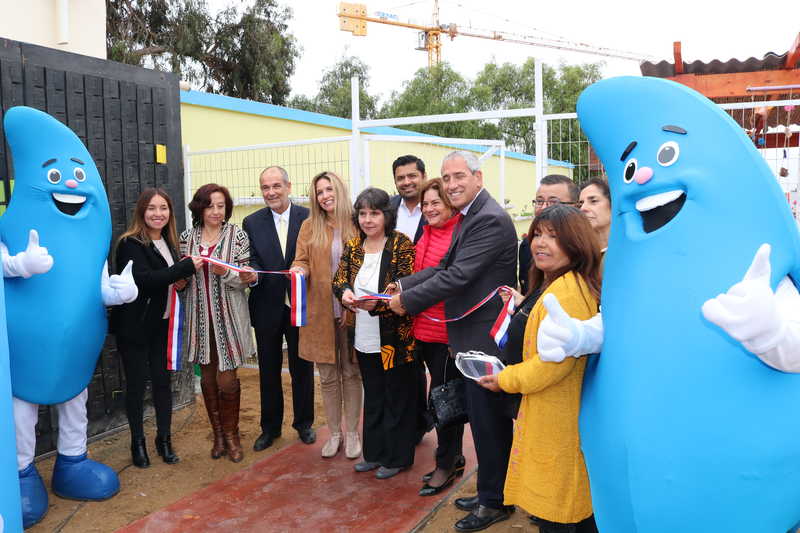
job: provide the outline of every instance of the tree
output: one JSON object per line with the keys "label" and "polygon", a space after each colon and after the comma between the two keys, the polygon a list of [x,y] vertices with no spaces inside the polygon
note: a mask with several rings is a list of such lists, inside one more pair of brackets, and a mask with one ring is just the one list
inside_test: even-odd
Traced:
{"label": "tree", "polygon": [[296,40],[288,31],[287,21],[291,16],[291,10],[278,5],[277,0],[256,0],[248,8],[230,7],[212,17],[204,0],[106,0],[107,14],[107,50],[109,59],[131,64],[175,72],[188,81],[198,83],[202,90],[277,104],[284,104],[290,92],[289,79],[294,71],[299,52]]}
{"label": "tree", "polygon": [[362,119],[370,119],[375,117],[378,106],[378,97],[368,94],[369,80],[369,67],[360,58],[349,56],[344,56],[337,63],[323,73],[318,92],[316,96],[312,98],[302,95],[295,96],[288,102],[290,107],[346,118],[350,118],[352,114],[351,107],[351,76],[357,76],[360,80],[360,89],[359,96],[360,114]]}
{"label": "tree", "polygon": [[[433,67],[419,69],[411,80],[404,83],[401,92],[394,91],[379,113],[383,117],[396,117],[467,112],[474,109],[470,97],[471,84],[445,62]],[[485,139],[497,137],[497,128],[489,123],[478,121],[461,121],[407,126],[406,129],[444,137],[471,138],[481,138]]]}

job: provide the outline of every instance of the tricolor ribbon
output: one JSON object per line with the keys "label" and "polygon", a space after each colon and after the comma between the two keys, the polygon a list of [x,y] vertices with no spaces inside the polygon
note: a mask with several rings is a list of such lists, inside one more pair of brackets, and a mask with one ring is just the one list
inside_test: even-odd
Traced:
{"label": "tricolor ribbon", "polygon": [[181,370],[181,356],[183,337],[183,315],[181,311],[180,299],[177,293],[175,286],[171,284],[169,295],[169,317],[167,347],[167,356],[166,369],[172,371],[177,371]]}
{"label": "tricolor ribbon", "polygon": [[307,317],[306,306],[307,296],[306,285],[304,277],[301,273],[290,270],[271,271],[267,270],[256,270],[240,267],[223,261],[214,257],[200,257],[206,262],[220,266],[236,272],[252,272],[260,274],[268,274],[289,276],[290,280],[290,303],[291,325],[297,327],[305,326],[307,322]]}
{"label": "tricolor ribbon", "polygon": [[504,347],[508,338],[508,330],[515,307],[514,298],[511,296],[501,310],[490,332],[490,336],[493,338],[500,349]]}
{"label": "tricolor ribbon", "polygon": [[[504,305],[489,334],[493,337],[498,346],[502,348],[507,340],[507,334],[514,308],[513,295],[505,306]],[[432,316],[426,313],[420,315],[432,321],[440,323],[447,323],[457,321],[465,318],[484,305],[499,293],[513,290],[508,286],[500,286],[492,291],[485,297],[462,314],[456,317],[441,319]]]}

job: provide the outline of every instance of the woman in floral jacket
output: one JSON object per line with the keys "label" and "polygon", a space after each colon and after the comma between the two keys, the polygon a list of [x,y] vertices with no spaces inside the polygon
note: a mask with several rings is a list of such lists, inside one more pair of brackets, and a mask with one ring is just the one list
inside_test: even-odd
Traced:
{"label": "woman in floral jacket", "polygon": [[375,477],[386,480],[413,465],[417,404],[416,385],[417,373],[411,317],[392,314],[387,302],[362,299],[371,294],[382,293],[393,280],[412,274],[414,259],[414,245],[405,235],[395,230],[396,212],[390,207],[388,194],[381,189],[368,188],[359,195],[354,206],[354,220],[361,234],[345,244],[338,269],[333,280],[333,292],[346,308],[357,309],[354,343],[363,380],[365,396],[363,431],[363,451],[364,461],[355,465],[355,471],[362,472],[378,469]]}

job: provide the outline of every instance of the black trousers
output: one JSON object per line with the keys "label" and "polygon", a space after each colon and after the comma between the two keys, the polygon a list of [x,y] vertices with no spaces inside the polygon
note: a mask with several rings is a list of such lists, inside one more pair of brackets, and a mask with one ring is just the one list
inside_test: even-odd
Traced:
{"label": "black trousers", "polygon": [[363,441],[363,456],[365,461],[378,463],[388,468],[406,467],[413,464],[416,440],[418,388],[418,369],[417,362],[403,364],[387,371],[383,369],[380,353],[365,353],[356,351],[361,372],[364,390]]}
{"label": "black trousers", "polygon": [[[427,366],[430,376],[430,387],[433,388],[453,379],[462,379],[462,375],[455,364],[455,359],[449,356],[449,350],[448,345],[440,343],[430,343],[417,340],[417,348],[420,359]],[[462,446],[464,429],[464,425],[460,424],[441,430],[437,429],[436,467],[445,470],[449,470],[453,467],[456,457],[463,454]],[[429,400],[429,394],[426,400],[426,407]]]}
{"label": "black trousers", "polygon": [[299,358],[298,353],[299,332],[297,327],[291,326],[289,306],[281,305],[283,312],[279,327],[273,329],[255,328],[259,369],[261,409],[261,419],[260,424],[263,432],[276,437],[280,435],[283,421],[284,403],[281,375],[283,362],[282,344],[284,336],[287,344],[289,373],[291,377],[292,401],[294,414],[292,426],[297,430],[310,428],[314,420],[314,386],[313,363]]}
{"label": "black trousers", "polygon": [[474,380],[466,379],[466,397],[471,429],[475,446],[478,463],[477,485],[479,504],[499,510],[503,505],[503,492],[513,436],[513,419],[506,414],[509,410],[506,404],[511,398],[503,393],[495,393],[480,386]]}
{"label": "black trousers", "polygon": [[117,345],[121,356],[126,378],[126,411],[132,438],[144,438],[143,421],[143,401],[146,381],[149,375],[152,386],[152,394],[156,417],[157,431],[159,435],[165,436],[170,434],[172,409],[171,378],[170,373],[166,368],[166,356],[168,320],[162,320],[154,335],[144,340],[142,344],[118,340]]}

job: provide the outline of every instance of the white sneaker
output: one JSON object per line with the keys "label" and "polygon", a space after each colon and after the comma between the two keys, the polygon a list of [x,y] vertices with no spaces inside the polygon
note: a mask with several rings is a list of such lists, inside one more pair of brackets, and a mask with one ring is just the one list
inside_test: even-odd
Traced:
{"label": "white sneaker", "polygon": [[347,432],[345,436],[346,436],[345,445],[345,454],[348,459],[356,459],[361,455],[362,451],[362,446],[359,434],[358,432]]}
{"label": "white sneaker", "polygon": [[323,458],[330,458],[335,456],[338,452],[341,443],[342,437],[342,433],[333,433],[330,438],[325,444],[322,449],[321,454]]}

